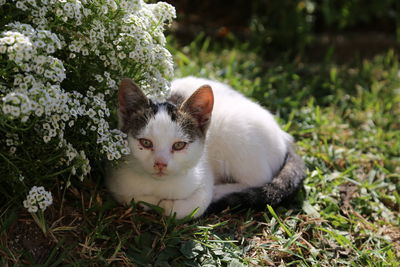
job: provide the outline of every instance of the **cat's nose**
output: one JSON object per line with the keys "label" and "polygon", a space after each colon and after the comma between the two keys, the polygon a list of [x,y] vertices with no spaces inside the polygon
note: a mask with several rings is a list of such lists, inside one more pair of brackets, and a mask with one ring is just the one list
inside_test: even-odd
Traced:
{"label": "cat's nose", "polygon": [[167,167],[167,163],[160,161],[156,161],[154,164],[154,168],[156,168],[160,170],[162,170],[166,168]]}

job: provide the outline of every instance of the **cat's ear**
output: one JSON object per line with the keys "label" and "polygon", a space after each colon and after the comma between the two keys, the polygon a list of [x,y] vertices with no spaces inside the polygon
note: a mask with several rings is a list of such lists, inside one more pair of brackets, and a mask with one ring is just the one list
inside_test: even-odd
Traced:
{"label": "cat's ear", "polygon": [[149,100],[142,91],[132,80],[128,78],[124,78],[120,83],[118,96],[119,106],[119,112],[122,117],[129,116],[134,110],[149,106]]}
{"label": "cat's ear", "polygon": [[204,85],[197,89],[183,104],[182,102],[181,110],[188,113],[196,119],[201,130],[205,130],[209,124],[211,118],[211,114],[213,109],[214,100],[213,91],[209,85]]}

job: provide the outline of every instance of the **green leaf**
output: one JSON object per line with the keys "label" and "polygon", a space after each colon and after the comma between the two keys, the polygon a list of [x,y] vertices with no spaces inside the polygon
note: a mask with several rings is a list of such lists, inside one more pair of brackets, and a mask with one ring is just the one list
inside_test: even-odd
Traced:
{"label": "green leaf", "polygon": [[291,236],[292,238],[293,234],[283,223],[277,215],[272,207],[273,206],[267,205],[267,207],[272,216],[277,220],[279,224],[290,238]]}
{"label": "green leaf", "polygon": [[241,263],[236,259],[232,260],[227,266],[228,267],[243,267],[246,266]]}
{"label": "green leaf", "polygon": [[320,218],[321,216],[317,210],[308,202],[310,201],[305,200],[304,202],[303,200],[302,208],[304,212],[305,212],[312,217],[316,218]]}
{"label": "green leaf", "polygon": [[189,240],[182,244],[180,250],[185,257],[191,259],[196,258],[200,253],[204,251],[204,249],[201,244],[193,240]]}

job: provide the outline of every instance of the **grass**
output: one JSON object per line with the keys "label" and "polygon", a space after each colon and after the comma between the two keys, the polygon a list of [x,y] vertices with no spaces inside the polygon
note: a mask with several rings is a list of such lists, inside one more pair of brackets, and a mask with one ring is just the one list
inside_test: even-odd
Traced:
{"label": "grass", "polygon": [[117,205],[103,187],[101,175],[95,175],[81,184],[75,183],[65,191],[57,183],[52,190],[55,202],[45,214],[50,233],[45,237],[19,202],[11,201],[0,206],[0,265],[28,264],[57,265],[92,265],[175,266],[267,266],[271,265],[328,266],[399,266],[400,256],[400,68],[396,54],[392,51],[372,59],[339,66],[328,60],[319,63],[282,61],[266,63],[245,45],[236,45],[229,49],[212,45],[208,39],[200,39],[183,48],[171,47],[175,57],[177,76],[193,75],[217,79],[226,82],[273,111],[283,127],[296,138],[299,152],[306,161],[308,172],[303,189],[292,203],[278,208],[266,207],[264,212],[245,211],[240,213],[227,212],[192,221],[188,219],[179,220],[163,217],[157,208],[148,213],[133,205],[128,208]]}

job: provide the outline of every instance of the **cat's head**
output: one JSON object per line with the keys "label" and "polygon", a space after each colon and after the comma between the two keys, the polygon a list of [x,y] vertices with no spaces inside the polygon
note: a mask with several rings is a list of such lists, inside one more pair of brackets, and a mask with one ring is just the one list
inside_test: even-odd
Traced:
{"label": "cat's head", "polygon": [[129,79],[124,79],[120,82],[118,101],[119,99],[119,115],[121,130],[127,134],[132,155],[140,164],[144,171],[156,178],[163,179],[167,177],[172,177],[186,171],[195,166],[201,157],[204,147],[204,141],[207,129],[210,122],[213,105],[213,93],[210,86],[204,85],[197,90],[187,99],[177,106],[169,102],[159,103],[155,103],[151,100],[147,98],[140,88]]}

